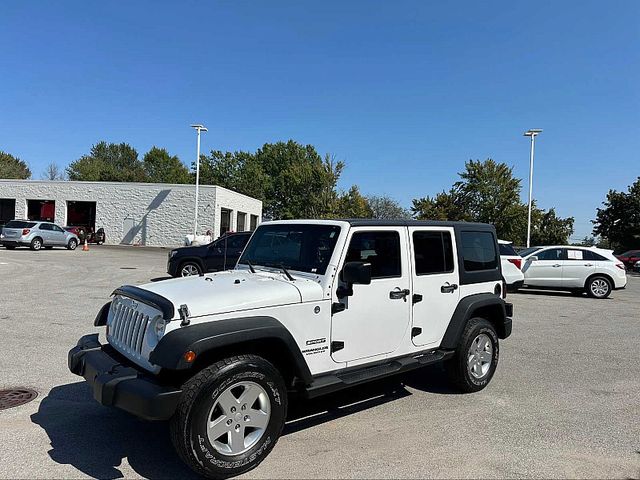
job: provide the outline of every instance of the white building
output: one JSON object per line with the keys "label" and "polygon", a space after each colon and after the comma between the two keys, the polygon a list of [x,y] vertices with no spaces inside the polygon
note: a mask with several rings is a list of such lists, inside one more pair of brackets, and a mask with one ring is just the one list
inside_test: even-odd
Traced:
{"label": "white building", "polygon": [[[104,182],[11,180],[0,180],[0,226],[15,218],[52,221],[61,226],[83,226],[93,228],[104,228],[108,244],[132,244],[154,246],[173,246],[183,244],[185,236],[194,232],[195,185]],[[205,234],[209,229],[215,239],[227,231],[240,231],[253,230],[260,222],[262,215],[262,201],[218,186],[200,186],[199,195],[198,234]]]}

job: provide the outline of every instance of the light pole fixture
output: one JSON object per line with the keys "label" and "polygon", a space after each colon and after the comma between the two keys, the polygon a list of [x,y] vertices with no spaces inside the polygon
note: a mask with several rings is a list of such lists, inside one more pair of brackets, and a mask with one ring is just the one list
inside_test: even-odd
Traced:
{"label": "light pole fixture", "polygon": [[542,132],[542,129],[528,129],[523,135],[531,138],[530,157],[529,187],[528,210],[527,237],[527,242],[526,247],[529,248],[530,246],[531,224],[532,206],[532,196],[533,174],[534,153],[535,137]]}
{"label": "light pole fixture", "polygon": [[194,242],[197,234],[198,220],[198,213],[199,191],[199,182],[200,160],[200,136],[201,132],[208,132],[207,128],[200,124],[194,124],[190,126],[197,131],[197,146],[196,169],[195,198],[195,204],[194,227]]}

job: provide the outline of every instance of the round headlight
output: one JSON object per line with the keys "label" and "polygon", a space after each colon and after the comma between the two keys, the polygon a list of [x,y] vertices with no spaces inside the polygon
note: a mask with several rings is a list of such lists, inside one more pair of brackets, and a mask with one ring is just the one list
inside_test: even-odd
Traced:
{"label": "round headlight", "polygon": [[154,331],[158,339],[159,339],[164,335],[165,331],[166,323],[165,319],[161,317],[157,317],[153,325]]}

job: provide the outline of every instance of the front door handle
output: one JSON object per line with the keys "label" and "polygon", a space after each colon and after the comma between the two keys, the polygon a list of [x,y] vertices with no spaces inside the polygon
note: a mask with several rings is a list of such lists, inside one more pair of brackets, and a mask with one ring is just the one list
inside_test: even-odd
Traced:
{"label": "front door handle", "polygon": [[449,284],[449,282],[445,283],[447,284],[441,286],[441,293],[452,293],[459,288],[457,284]]}
{"label": "front door handle", "polygon": [[397,289],[392,290],[389,294],[389,298],[392,299],[404,299],[406,302],[406,297],[410,294],[410,290],[408,289],[403,289],[403,290],[398,287],[395,288]]}
{"label": "front door handle", "polygon": [[594,265],[590,263],[586,263],[587,264],[583,264],[585,265],[583,266],[590,267]]}
{"label": "front door handle", "polygon": [[551,266],[554,268],[557,268],[562,266],[559,264],[555,264]]}

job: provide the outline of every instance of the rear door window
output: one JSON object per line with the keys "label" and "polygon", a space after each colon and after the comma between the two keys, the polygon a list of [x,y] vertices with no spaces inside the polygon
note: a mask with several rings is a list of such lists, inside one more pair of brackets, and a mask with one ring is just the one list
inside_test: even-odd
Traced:
{"label": "rear door window", "polygon": [[453,252],[450,232],[434,231],[414,231],[413,239],[416,275],[423,275],[453,272]]}
{"label": "rear door window", "polygon": [[496,269],[498,266],[498,253],[496,249],[496,244],[494,236],[491,232],[483,232],[461,231],[462,251],[465,271],[469,272]]}

